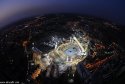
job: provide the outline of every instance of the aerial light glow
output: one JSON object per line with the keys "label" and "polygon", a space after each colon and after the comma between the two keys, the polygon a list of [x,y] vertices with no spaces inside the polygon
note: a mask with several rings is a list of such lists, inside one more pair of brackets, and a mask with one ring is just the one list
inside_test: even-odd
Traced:
{"label": "aerial light glow", "polygon": [[[89,39],[87,39],[81,36],[80,35],[76,37],[77,36],[73,35],[69,38],[71,39],[66,39],[61,42],[62,43],[57,43],[54,45],[55,47],[54,49],[47,53],[40,53],[43,51],[41,51],[36,48],[34,50],[34,46],[33,45],[32,49],[34,53],[33,54],[33,58],[35,65],[39,65],[39,68],[42,70],[47,70],[48,67],[53,64],[57,65],[59,71],[59,75],[60,75],[66,71],[69,67],[73,68],[74,71],[72,72],[75,72],[74,66],[75,68],[76,66],[79,62],[84,60],[86,58],[88,51]],[[54,38],[52,39],[57,38],[56,40],[58,40],[57,36],[55,37],[51,37]],[[87,41],[86,43],[83,41]],[[58,42],[60,41],[56,41]],[[80,38],[81,37],[83,38]]]}

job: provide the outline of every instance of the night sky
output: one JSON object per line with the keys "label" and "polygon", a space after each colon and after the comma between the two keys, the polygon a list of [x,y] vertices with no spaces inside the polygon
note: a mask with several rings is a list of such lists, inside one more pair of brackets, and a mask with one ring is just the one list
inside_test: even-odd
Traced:
{"label": "night sky", "polygon": [[11,22],[16,22],[18,20],[29,17],[39,15],[49,14],[54,13],[54,14],[59,13],[75,13],[87,15],[93,16],[106,19],[115,22],[116,24],[120,24],[125,25],[125,0],[0,0],[0,28],[4,26],[5,25],[13,23]]}

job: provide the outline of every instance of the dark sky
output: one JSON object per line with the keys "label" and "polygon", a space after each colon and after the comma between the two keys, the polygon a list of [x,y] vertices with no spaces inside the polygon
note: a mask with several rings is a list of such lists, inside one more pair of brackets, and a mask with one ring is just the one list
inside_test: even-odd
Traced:
{"label": "dark sky", "polygon": [[3,26],[24,18],[36,15],[41,15],[55,13],[79,13],[81,14],[94,16],[99,17],[115,22],[115,23],[125,25],[125,0],[0,0],[0,27],[2,27]]}

